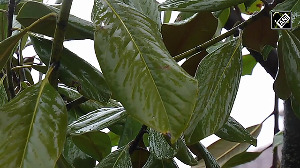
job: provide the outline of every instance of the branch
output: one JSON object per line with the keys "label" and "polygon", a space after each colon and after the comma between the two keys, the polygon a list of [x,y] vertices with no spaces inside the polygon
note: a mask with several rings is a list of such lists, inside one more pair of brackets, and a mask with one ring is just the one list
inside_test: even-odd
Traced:
{"label": "branch", "polygon": [[66,29],[68,22],[69,15],[73,0],[63,0],[62,5],[57,22],[54,36],[54,40],[52,46],[52,51],[51,55],[50,66],[54,66],[54,70],[51,74],[49,78],[49,82],[56,88],[58,83],[58,71],[57,71],[59,67],[61,57],[61,53],[63,49],[63,44],[65,36]]}
{"label": "branch", "polygon": [[79,98],[74,100],[70,102],[66,105],[67,111],[68,111],[72,108],[81,104],[87,101],[88,101],[88,99],[82,96],[80,97]]}
{"label": "branch", "polygon": [[[15,97],[15,93],[14,89],[13,80],[11,69],[11,57],[7,62],[6,66],[6,70],[7,76],[6,80],[9,92],[7,93],[8,99],[9,100]],[[15,0],[10,0],[9,3],[7,14],[8,18],[7,36],[8,37],[9,37],[13,34],[12,33],[13,15],[15,10]]]}
{"label": "branch", "polygon": [[134,140],[132,141],[129,149],[129,153],[132,154],[135,150],[139,148],[139,146],[138,148],[139,143],[143,138],[144,133],[148,132],[147,131],[147,127],[146,125],[142,125],[142,126],[138,134]]}

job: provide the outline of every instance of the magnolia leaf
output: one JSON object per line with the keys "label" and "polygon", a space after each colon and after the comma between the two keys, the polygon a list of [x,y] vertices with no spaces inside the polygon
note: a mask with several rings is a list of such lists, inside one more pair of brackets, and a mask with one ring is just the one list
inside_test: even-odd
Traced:
{"label": "magnolia leaf", "polygon": [[205,163],[205,167],[208,168],[220,168],[220,165],[219,167],[218,163],[214,157],[207,149],[204,145],[203,147],[203,144],[199,143],[199,144],[201,155],[202,156]]}
{"label": "magnolia leaf", "polygon": [[288,85],[291,90],[292,94],[299,103],[300,101],[300,84],[299,86],[300,79],[299,70],[298,72],[300,65],[300,60],[299,56],[300,54],[300,42],[298,38],[292,33],[290,31],[284,30],[283,29],[281,39],[282,43],[281,47],[282,51],[284,67],[287,81]]}
{"label": "magnolia leaf", "polygon": [[133,117],[128,116],[126,120],[122,135],[120,138],[119,145],[117,146],[121,147],[129,143],[130,142],[135,139],[139,132],[142,126],[139,122],[132,118]]}
{"label": "magnolia leaf", "polygon": [[185,72],[172,58],[165,47],[161,39],[161,35],[157,28],[157,24],[142,13],[135,9],[117,0],[95,0],[93,12],[93,20],[96,26],[95,39],[95,50],[100,66],[107,81],[112,90],[114,97],[122,103],[131,116],[140,122],[160,132],[171,135],[171,142],[175,143],[189,123],[196,100],[197,92],[197,81]]}
{"label": "magnolia leaf", "polygon": [[265,46],[269,45],[275,48],[277,47],[278,36],[278,32],[276,30],[272,30],[271,27],[271,21],[269,16],[264,16],[259,18],[253,22],[247,25],[243,31],[242,37],[243,41],[243,45],[259,52],[262,52]]}
{"label": "magnolia leaf", "polygon": [[124,108],[123,107],[120,107],[116,108],[104,108],[93,111],[87,114],[80,117],[75,121],[68,126],[68,134],[73,135],[78,135],[83,134],[88,132],[99,131],[109,126],[126,117],[127,115]]}
{"label": "magnolia leaf", "polygon": [[150,155],[150,156],[147,161],[145,165],[144,164],[143,168],[178,168],[178,166],[174,160],[172,159],[158,160],[160,159],[155,158],[155,156],[154,155]]}
{"label": "magnolia leaf", "polygon": [[[53,7],[45,5],[45,4],[32,1],[27,1],[29,2],[25,3],[19,12],[16,19],[22,24],[22,26],[26,27],[30,25],[42,17],[50,13],[59,13],[59,10]],[[84,20],[72,15],[71,14],[68,20],[68,25],[66,29],[65,39],[70,39],[74,40],[74,39],[78,40],[83,39],[93,39],[94,30],[91,22]],[[54,32],[56,27],[56,18],[54,15],[53,17],[47,18],[46,22],[40,24],[32,29],[31,31],[41,34],[43,34],[52,37],[54,36]]]}
{"label": "magnolia leaf", "polygon": [[100,161],[109,154],[110,154],[111,150],[111,142],[109,136],[105,133],[98,131],[96,132],[88,132],[84,134],[73,136],[72,135],[72,140],[79,149],[80,149],[87,154],[91,156],[95,159],[99,161]]}
{"label": "magnolia leaf", "polygon": [[0,167],[46,167],[53,168],[62,151],[66,133],[67,123],[67,111],[63,100],[55,89],[49,84],[48,77],[52,70],[52,67],[49,72],[49,73],[43,81],[24,90],[8,103],[0,107],[1,118],[0,121],[0,131],[1,135],[0,142]]}
{"label": "magnolia leaf", "polygon": [[111,153],[100,162],[96,167],[97,168],[131,168],[132,166],[131,160],[129,152],[129,145],[127,145]]}
{"label": "magnolia leaf", "polygon": [[198,162],[194,157],[186,145],[184,139],[179,138],[177,142],[178,148],[177,154],[175,155],[177,159],[178,159],[182,162],[188,165],[192,166],[197,164]]}
{"label": "magnolia leaf", "polygon": [[199,89],[201,92],[199,93],[197,103],[189,126],[185,132],[185,137],[187,144],[191,144],[195,143],[204,138],[214,133],[222,127],[225,123],[229,117],[238,88],[241,76],[241,50],[240,39],[236,39],[226,43],[218,49],[207,55],[200,63],[196,73],[196,78],[199,83]]}
{"label": "magnolia leaf", "polygon": [[[220,139],[208,147],[207,148],[209,151],[214,157],[218,162],[218,164],[222,167],[228,160],[234,156],[247,150],[250,145],[246,143],[239,143],[231,142],[221,139]],[[259,125],[255,125],[248,128],[247,129],[250,133],[252,136],[256,138],[260,132],[262,125],[263,124],[257,124]],[[202,159],[196,167],[201,167],[201,168],[205,166],[205,164],[203,160]]]}
{"label": "magnolia leaf", "polygon": [[240,165],[247,163],[254,160],[259,157],[262,152],[243,152],[233,157],[229,160],[221,167],[223,168],[230,168]]}
{"label": "magnolia leaf", "polygon": [[182,0],[169,0],[159,5],[159,9],[164,11],[165,10],[182,11],[189,12],[212,11],[216,11],[230,7],[248,1],[246,0],[188,0],[190,1]]}
{"label": "magnolia leaf", "polygon": [[[62,57],[60,62],[59,75],[58,77],[62,83],[72,87],[76,87],[81,94],[87,98],[99,101],[100,102],[107,102],[111,95],[111,93],[102,73],[87,62],[78,56],[74,53],[63,47],[62,53]],[[34,45],[33,45],[36,52],[44,63],[48,65],[51,57],[52,41],[45,39],[32,36],[31,35],[31,40]]]}
{"label": "magnolia leaf", "polygon": [[242,125],[233,118],[229,116],[228,120],[219,131],[215,133],[217,136],[225,140],[233,142],[241,142],[239,143],[245,142],[251,144],[255,146],[257,145],[257,140],[253,137],[250,134]]}

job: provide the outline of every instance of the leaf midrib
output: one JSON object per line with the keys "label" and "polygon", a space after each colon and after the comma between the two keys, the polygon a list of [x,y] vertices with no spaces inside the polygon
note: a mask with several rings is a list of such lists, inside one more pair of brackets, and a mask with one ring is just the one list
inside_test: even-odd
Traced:
{"label": "leaf midrib", "polygon": [[43,90],[44,90],[45,86],[48,82],[48,78],[51,73],[53,69],[53,67],[50,67],[48,72],[44,80],[42,81],[37,98],[36,100],[34,109],[31,122],[30,121],[30,125],[27,138],[26,139],[25,148],[24,146],[23,154],[21,160],[20,167],[22,167],[24,163],[25,153],[26,153],[30,137],[30,136],[32,132],[33,127],[35,118],[36,118],[36,114],[38,109],[39,102],[41,98]]}
{"label": "leaf midrib", "polygon": [[168,129],[170,129],[170,122],[169,117],[168,117],[166,108],[163,102],[162,97],[161,97],[158,89],[154,79],[151,72],[148,67],[145,60],[144,59],[143,55],[144,55],[139,48],[130,32],[127,27],[126,25],[123,21],[120,16],[111,5],[107,0],[104,0],[110,8],[112,11],[117,17],[125,29],[134,45],[140,54],[140,57],[144,64],[147,70],[147,71],[151,78],[151,80],[155,87],[157,95],[158,95],[162,105],[168,121]]}

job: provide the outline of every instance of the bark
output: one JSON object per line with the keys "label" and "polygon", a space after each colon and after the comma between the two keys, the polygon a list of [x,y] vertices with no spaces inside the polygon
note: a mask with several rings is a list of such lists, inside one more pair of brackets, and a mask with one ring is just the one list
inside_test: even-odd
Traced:
{"label": "bark", "polygon": [[284,118],[285,116],[284,127],[285,127],[284,132],[284,139],[282,153],[282,160],[281,167],[284,168],[295,168],[300,166],[300,121],[295,115],[291,106],[291,102],[290,100],[286,100],[284,104],[285,109]]}

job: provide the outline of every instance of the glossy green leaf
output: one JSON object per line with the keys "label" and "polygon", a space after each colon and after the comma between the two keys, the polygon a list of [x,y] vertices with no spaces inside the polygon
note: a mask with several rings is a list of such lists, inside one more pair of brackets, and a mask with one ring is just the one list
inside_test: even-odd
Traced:
{"label": "glossy green leaf", "polygon": [[116,108],[104,108],[93,111],[87,114],[80,117],[75,121],[68,126],[68,134],[74,135],[78,135],[83,134],[88,132],[99,131],[116,122],[126,117],[127,115],[124,108],[123,107],[120,107]]}
{"label": "glossy green leaf", "polygon": [[223,168],[230,168],[240,165],[247,163],[254,160],[259,157],[262,152],[243,152],[233,157],[229,160],[221,167]]}
{"label": "glossy green leaf", "polygon": [[248,1],[246,0],[188,0],[190,1],[182,0],[169,0],[159,5],[159,9],[162,10],[184,11],[189,12],[212,11],[216,11],[230,7]]}
{"label": "glossy green leaf", "polygon": [[120,138],[119,145],[117,146],[121,147],[127,144],[131,141],[135,139],[135,138],[138,134],[142,126],[143,125],[139,123],[139,122],[132,118],[133,117],[128,116],[126,120],[125,125],[124,127],[122,136]]}
{"label": "glossy green leaf", "polygon": [[283,2],[276,5],[276,7],[272,10],[277,11],[291,11],[292,13],[292,19],[291,17],[292,26],[293,28],[299,26],[300,22],[300,0],[287,0]]}
{"label": "glossy green leaf", "polygon": [[205,163],[205,167],[208,168],[220,168],[220,165],[219,167],[218,163],[214,157],[207,149],[207,148],[200,143],[199,142],[200,147],[201,148],[199,148],[202,155],[203,159]]}
{"label": "glossy green leaf", "polygon": [[273,148],[277,147],[282,144],[283,144],[283,136],[284,132],[282,131],[279,132],[274,135],[273,141],[273,145],[272,143]]}
{"label": "glossy green leaf", "polygon": [[174,157],[176,155],[177,151],[177,144],[175,144],[175,149],[171,146],[170,145],[162,134],[152,129],[150,129],[149,132],[149,138],[148,136],[149,141],[150,151],[156,158],[161,159],[170,159]]}
{"label": "glossy green leaf", "polygon": [[[207,148],[209,151],[214,157],[218,162],[218,164],[222,167],[228,160],[234,156],[247,150],[250,145],[246,143],[239,143],[231,142],[224,140],[220,139],[208,147]],[[248,128],[247,129],[250,133],[252,136],[256,138],[260,132],[262,125],[263,124],[257,124],[259,125],[255,125]],[[204,167],[205,164],[203,160],[201,160],[197,166],[202,167]]]}
{"label": "glossy green leaf", "polygon": [[243,64],[242,72],[242,76],[247,75],[252,75],[253,70],[257,63],[257,62],[253,56],[249,54],[247,55],[243,55],[242,58],[242,66]]}
{"label": "glossy green leaf", "polygon": [[[173,57],[184,52],[190,49],[211,39],[215,33],[218,23],[217,19],[213,16],[211,12],[201,12],[185,20],[178,22],[167,24],[162,24],[162,34],[163,40],[168,50]],[[200,55],[195,55],[198,56]]]}
{"label": "glossy green leaf", "polygon": [[131,168],[132,166],[131,160],[129,152],[129,145],[127,145],[111,153],[100,162],[96,167],[97,168]]}
{"label": "glossy green leaf", "polygon": [[190,166],[197,165],[198,161],[197,161],[189,150],[185,143],[183,139],[178,139],[177,143],[178,147],[178,150],[176,155],[175,155],[177,159],[178,159],[185,164],[190,165]]}
{"label": "glossy green leaf", "polygon": [[141,12],[146,16],[147,16],[152,20],[157,23],[158,29],[160,29],[161,25],[160,11],[159,13],[158,9],[158,5],[159,3],[155,0],[129,0],[128,3],[129,5],[134,7],[136,9]]}
{"label": "glossy green leaf", "polygon": [[63,156],[64,155],[60,155],[60,156],[56,163],[55,168],[74,168],[74,166],[73,166],[68,162],[67,161]]}
{"label": "glossy green leaf", "polygon": [[231,117],[229,117],[227,122],[224,124],[222,128],[215,133],[217,136],[225,140],[233,142],[241,142],[239,143],[245,142],[251,144],[255,146],[257,145],[257,140],[253,137],[250,134],[240,123],[233,118]]}
{"label": "glossy green leaf", "polygon": [[160,132],[170,134],[172,143],[176,141],[184,130],[189,122],[195,104],[197,93],[197,81],[190,76],[174,61],[165,48],[155,22],[135,9],[128,6],[117,0],[95,0],[93,12],[93,20],[96,25],[95,40],[95,48],[96,54],[104,75],[116,98],[121,102],[132,117],[144,124],[155,129]]}
{"label": "glossy green leaf", "polygon": [[150,156],[148,160],[144,166],[142,167],[145,168],[178,168],[177,164],[176,163],[173,159],[162,160],[156,159],[154,155],[150,155]]}
{"label": "glossy green leaf", "polygon": [[[87,62],[78,56],[74,53],[65,48],[64,48],[62,52],[62,57],[60,62],[59,73],[58,72],[60,81],[64,83],[69,86],[76,87],[79,92],[84,96],[88,98],[102,102],[107,102],[111,95],[111,93],[101,72],[95,68]],[[44,63],[47,65],[49,64],[51,55],[52,41],[45,39],[31,36],[31,40],[34,45],[34,49]]]}
{"label": "glossy green leaf", "polygon": [[111,143],[111,144],[114,148],[114,146],[118,146],[119,140],[120,140],[120,136],[116,134],[111,131],[106,134],[110,137]]}
{"label": "glossy green leaf", "polygon": [[19,94],[8,103],[1,107],[0,108],[1,117],[0,122],[1,133],[0,146],[0,167],[46,167],[53,168],[62,150],[65,139],[67,124],[67,113],[64,102],[56,90],[52,87],[48,81],[48,74],[42,82],[30,87]]}
{"label": "glossy green leaf", "polygon": [[277,75],[273,85],[273,88],[277,96],[283,100],[284,100],[288,99],[291,95],[291,90],[287,82],[287,78],[286,74],[285,67],[283,60],[283,52],[282,47],[283,43],[281,38],[278,43],[277,54],[278,52],[278,61],[279,67]]}
{"label": "glossy green leaf", "polygon": [[230,114],[235,98],[238,89],[242,71],[241,68],[241,43],[239,39],[235,39],[237,40],[227,42],[223,46],[206,56],[200,63],[196,73],[196,78],[199,83],[199,93],[197,103],[189,126],[185,133],[185,137],[187,144],[191,144],[195,143],[204,138],[214,133],[222,127],[226,122]]}
{"label": "glossy green leaf", "polygon": [[85,133],[80,135],[72,136],[72,139],[76,146],[80,149],[87,154],[91,156],[95,159],[99,161],[100,161],[105,157],[111,152],[111,142],[109,136],[105,133],[98,131],[96,132],[91,132]]}
{"label": "glossy green leaf", "polygon": [[[59,10],[53,7],[45,5],[46,4],[30,1],[26,3],[25,3],[19,12],[16,19],[22,24],[22,26],[26,27],[33,23],[33,22],[46,15],[53,12],[58,14]],[[68,25],[66,29],[66,32],[65,39],[78,39],[76,40],[85,39],[93,39],[93,36],[94,32],[92,23],[74,16],[72,15],[71,14],[68,20]],[[40,24],[32,29],[31,31],[53,37],[56,25],[56,17],[50,17],[52,18],[48,18],[46,22],[42,24]]]}
{"label": "glossy green leaf", "polygon": [[67,138],[65,143],[63,152],[62,154],[68,163],[72,165],[75,168],[94,168],[96,164],[96,160],[91,157],[83,152],[75,145],[71,139],[71,137]]}
{"label": "glossy green leaf", "polygon": [[269,45],[265,45],[267,46],[264,46],[262,52],[261,53],[264,61],[267,61],[268,57],[270,53],[273,48],[273,47]]}
{"label": "glossy green leaf", "polygon": [[[222,29],[225,25],[226,24],[228,19],[230,15],[230,8],[226,8],[226,9],[220,11],[220,13],[214,12],[214,14],[217,18],[218,20],[218,24],[217,29],[215,35],[216,36],[221,34]],[[216,15],[217,13],[217,17]]]}
{"label": "glossy green leaf", "polygon": [[300,65],[300,57],[299,59],[300,51],[300,42],[298,38],[293,34],[289,31],[283,30],[282,33],[282,51],[283,57],[284,67],[288,85],[291,90],[292,94],[299,103],[300,99],[300,84],[299,86],[300,79],[299,70],[298,72]]}

